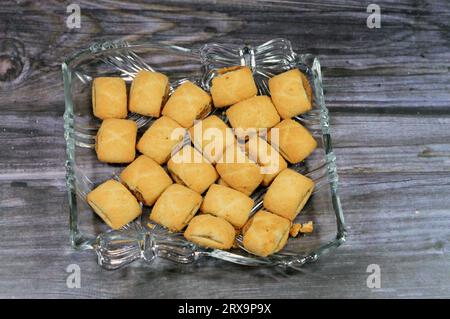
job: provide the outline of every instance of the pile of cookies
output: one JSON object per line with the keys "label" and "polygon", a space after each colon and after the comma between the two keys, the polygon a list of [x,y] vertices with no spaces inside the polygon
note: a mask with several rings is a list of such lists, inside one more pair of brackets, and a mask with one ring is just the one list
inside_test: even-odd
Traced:
{"label": "pile of cookies", "polygon": [[[119,229],[142,214],[142,205],[151,206],[150,220],[174,232],[184,231],[185,238],[201,246],[227,250],[234,246],[236,235],[243,234],[243,247],[249,252],[259,256],[267,256],[282,250],[289,236],[312,231],[312,224],[292,224],[295,218],[305,205],[314,189],[314,181],[287,167],[289,163],[294,164],[302,161],[313,152],[317,145],[315,140],[305,127],[290,118],[311,110],[311,89],[305,76],[296,68],[275,76],[269,80],[270,96],[259,96],[251,69],[239,66],[219,70],[217,76],[212,79],[210,94],[194,83],[187,81],[178,86],[169,97],[169,78],[160,73],[141,70],[131,84],[129,102],[125,80],[117,77],[101,77],[94,79],[92,86],[93,114],[103,121],[97,133],[95,149],[99,162],[129,164],[120,174],[120,182],[112,179],[101,184],[88,194],[87,201],[96,213],[113,229]],[[157,118],[137,142],[137,124],[127,119],[128,111],[151,117]],[[250,196],[261,185],[268,188],[263,200],[263,209],[250,216],[255,203]],[[218,116],[209,114],[213,108],[223,109],[231,128]],[[188,133],[191,143],[182,143]],[[211,129],[220,135],[210,135]],[[136,158],[136,149],[140,154]]]}

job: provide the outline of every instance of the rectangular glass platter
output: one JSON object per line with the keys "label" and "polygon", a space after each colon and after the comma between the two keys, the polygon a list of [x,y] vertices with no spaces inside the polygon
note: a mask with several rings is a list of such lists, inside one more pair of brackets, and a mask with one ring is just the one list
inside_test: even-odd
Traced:
{"label": "rectangular glass platter", "polygon": [[[73,247],[80,250],[93,249],[97,253],[99,264],[108,269],[116,269],[139,259],[149,263],[159,257],[182,263],[194,262],[201,257],[211,257],[248,266],[282,266],[296,268],[308,262],[314,261],[330,249],[337,247],[345,241],[346,233],[344,219],[337,190],[336,159],[332,149],[329,115],[324,101],[321,72],[319,60],[311,54],[299,54],[293,51],[291,43],[284,39],[273,39],[259,46],[207,44],[192,49],[169,45],[151,43],[133,44],[119,41],[96,43],[87,49],[77,52],[66,60],[62,66],[65,94],[65,136],[67,147],[66,175],[70,213],[70,239]],[[86,194],[97,185],[112,177],[116,178],[125,165],[111,165],[99,162],[94,151],[95,137],[100,121],[92,116],[91,97],[91,81],[98,76],[118,76],[123,78],[129,86],[135,74],[141,69],[159,71],[169,76],[172,91],[180,83],[188,79],[209,90],[210,81],[217,69],[244,64],[252,69],[260,94],[269,94],[267,83],[269,77],[296,67],[307,76],[313,93],[313,110],[294,118],[311,132],[318,144],[317,148],[303,163],[289,166],[312,179],[317,183],[314,193],[295,221],[300,222],[314,221],[314,233],[296,238],[290,238],[287,245],[280,253],[264,258],[247,253],[242,247],[239,236],[236,243],[241,247],[226,251],[201,248],[187,241],[180,235],[149,224],[148,216],[152,208],[145,207],[141,217],[117,231],[110,230],[92,210],[86,202]],[[151,125],[154,119],[130,113],[129,118],[135,120],[139,126],[138,137]],[[265,189],[261,187],[251,196],[257,201],[253,211],[259,210]],[[220,110],[213,110],[214,114],[222,116]]]}

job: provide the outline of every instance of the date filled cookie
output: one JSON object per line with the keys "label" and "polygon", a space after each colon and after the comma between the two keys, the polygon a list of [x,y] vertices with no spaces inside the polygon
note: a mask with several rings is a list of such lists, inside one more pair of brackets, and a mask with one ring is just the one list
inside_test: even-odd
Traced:
{"label": "date filled cookie", "polygon": [[248,135],[252,135],[251,130],[255,130],[271,128],[280,122],[280,117],[270,99],[268,96],[256,96],[240,102],[230,107],[226,112],[228,118],[232,127],[235,129],[235,133],[240,139],[244,139]]}
{"label": "date filled cookie", "polygon": [[249,195],[262,183],[263,177],[260,166],[253,161],[249,159],[245,153],[237,143],[235,143],[227,148],[221,158],[216,165],[216,169],[221,178],[228,186],[241,192],[247,195]]}
{"label": "date filled cookie", "polygon": [[186,130],[180,126],[177,122],[166,116],[162,116],[153,123],[147,130],[140,139],[137,145],[137,148],[140,152],[149,157],[159,164],[163,164],[168,161],[174,148],[183,140]]}
{"label": "date filled cookie", "polygon": [[122,119],[127,117],[128,110],[127,109],[127,98],[126,85],[124,80],[118,77],[98,77],[93,80],[92,87],[92,104],[94,116],[100,119],[104,119],[115,118]]}
{"label": "date filled cookie", "polygon": [[[307,129],[297,122],[291,119],[287,119],[282,121],[271,129],[268,135],[268,138],[271,145],[277,147],[281,155],[289,162],[293,164],[300,162],[310,155],[317,147],[317,142]],[[277,138],[273,137],[277,136]]]}
{"label": "date filled cookie", "polygon": [[314,182],[309,178],[291,169],[285,169],[276,177],[266,192],[263,202],[264,208],[273,213],[286,218],[292,221],[297,216],[308,200],[314,189]]}
{"label": "date filled cookie", "polygon": [[235,138],[231,128],[216,115],[212,115],[198,122],[194,126],[189,129],[189,135],[194,145],[198,150],[202,151],[202,155],[212,163],[214,163],[221,157],[223,152],[227,147],[235,142]]}
{"label": "date filled cookie", "polygon": [[146,205],[151,206],[166,188],[170,186],[173,182],[166,172],[160,165],[150,158],[144,155],[141,155],[123,170],[120,175],[120,179],[137,198]]}
{"label": "date filled cookie", "polygon": [[211,214],[215,216],[223,218],[229,222],[235,227],[239,229],[242,228],[247,221],[255,202],[248,196],[241,192],[225,186],[214,184],[210,186],[204,198],[200,211],[203,213]]}
{"label": "date filled cookie", "polygon": [[263,210],[259,210],[247,223],[243,229],[243,245],[246,250],[256,255],[263,257],[273,254],[283,249],[287,242],[291,226],[291,222],[284,218]]}
{"label": "date filled cookie", "polygon": [[207,160],[195,149],[191,145],[186,145],[169,160],[167,167],[173,179],[179,184],[186,186],[200,194],[207,190],[209,186],[217,180],[218,175],[213,165]]}
{"label": "date filled cookie", "polygon": [[307,88],[310,88],[306,78],[298,69],[293,69],[280,74],[279,74],[269,79],[269,88],[272,100],[276,108],[282,119],[286,119],[291,118],[311,110],[311,98],[307,93],[311,94],[310,90],[307,91],[304,86],[304,82],[306,79]]}
{"label": "date filled cookie", "polygon": [[131,85],[130,93],[129,110],[136,113],[146,116],[156,117],[160,116],[161,109],[168,96],[169,90],[169,82],[168,77],[161,73],[142,70],[138,72]]}
{"label": "date filled cookie", "polygon": [[262,185],[268,187],[275,177],[283,170],[287,168],[287,164],[283,157],[269,144],[265,140],[255,135],[250,137],[248,142],[246,144],[246,149],[248,153],[250,158],[254,160],[261,166],[263,174],[263,178]]}
{"label": "date filled cookie", "polygon": [[136,199],[124,185],[117,181],[111,179],[98,186],[87,195],[87,202],[93,209],[97,215],[101,217],[104,222],[113,229],[118,229],[127,224],[139,216],[142,212],[141,207]]}
{"label": "date filled cookie", "polygon": [[213,248],[227,250],[231,248],[234,242],[236,233],[234,227],[224,219],[207,214],[202,214],[194,217],[190,222],[184,234],[186,239],[206,248]]}
{"label": "date filled cookie", "polygon": [[129,163],[133,161],[135,157],[135,150],[137,130],[137,126],[135,122],[131,120],[119,119],[105,119],[102,123],[97,133],[96,138],[95,150],[99,161],[109,163]]}
{"label": "date filled cookie", "polygon": [[236,103],[256,95],[258,91],[250,68],[237,66],[225,69],[219,70],[219,75],[212,79],[211,93],[213,101],[215,107],[220,108],[232,105]]}
{"label": "date filled cookie", "polygon": [[180,124],[183,128],[189,128],[193,125],[195,120],[204,118],[211,110],[211,96],[201,88],[193,83],[188,81],[178,86],[168,100],[163,109],[162,114],[171,118]]}
{"label": "date filled cookie", "polygon": [[202,202],[202,196],[196,192],[184,186],[177,184],[173,184],[167,188],[158,199],[153,207],[149,219],[175,232],[183,230],[198,210]]}

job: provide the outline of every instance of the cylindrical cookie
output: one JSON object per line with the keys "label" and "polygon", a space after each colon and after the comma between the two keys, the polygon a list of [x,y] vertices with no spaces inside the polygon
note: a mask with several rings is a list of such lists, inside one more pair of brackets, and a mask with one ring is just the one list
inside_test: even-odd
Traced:
{"label": "cylindrical cookie", "polygon": [[202,214],[194,217],[190,222],[183,236],[188,240],[205,247],[227,250],[231,248],[234,242],[236,233],[234,227],[224,219],[207,214]]}
{"label": "cylindrical cookie", "polygon": [[129,163],[133,161],[135,157],[135,150],[137,130],[136,122],[131,120],[119,119],[114,119],[105,119],[102,123],[97,133],[95,148],[98,160],[102,162],[111,163]]}
{"label": "cylindrical cookie", "polygon": [[202,199],[201,195],[194,191],[184,186],[177,184],[173,184],[167,188],[158,199],[155,204],[149,217],[153,221],[167,228],[171,231],[181,231],[189,222],[196,213],[201,205]]}
{"label": "cylindrical cookie", "polygon": [[251,217],[251,218],[243,228],[243,245],[246,250],[256,255],[263,257],[273,254],[281,250],[286,244],[288,238],[291,225],[290,221],[284,218],[263,210],[261,210]]}
{"label": "cylindrical cookie", "polygon": [[162,114],[171,118],[185,128],[188,128],[194,125],[195,120],[204,118],[210,111],[212,102],[210,95],[198,86],[191,82],[187,81],[177,87],[173,93],[169,98],[163,109]]}
{"label": "cylindrical cookie", "polygon": [[226,147],[234,143],[235,142],[235,138],[231,128],[216,115],[212,115],[198,122],[194,126],[189,129],[189,135],[194,145],[198,150],[202,151],[202,155],[212,163],[215,163],[221,156]]}
{"label": "cylindrical cookie", "polygon": [[163,168],[153,160],[145,155],[141,155],[123,170],[120,175],[121,180],[133,193],[138,199],[146,205],[151,206],[166,188],[170,186],[173,182],[169,176]]}
{"label": "cylindrical cookie", "polygon": [[249,196],[261,183],[264,176],[261,173],[261,168],[254,161],[250,160],[242,149],[235,143],[227,148],[221,158],[216,165],[216,169],[223,181],[231,187]]}
{"label": "cylindrical cookie", "polygon": [[282,121],[269,131],[268,138],[270,144],[278,148],[279,153],[289,162],[294,164],[303,160],[311,154],[317,148],[317,142],[307,129],[297,122],[291,119],[287,119]]}
{"label": "cylindrical cookie", "polygon": [[251,131],[253,131],[265,128],[271,128],[280,122],[280,117],[270,99],[268,96],[256,96],[235,104],[228,109],[226,113],[231,125],[235,130],[235,134],[242,139],[249,135],[253,135]]}
{"label": "cylindrical cookie", "polygon": [[250,158],[256,161],[261,167],[263,173],[263,177],[262,186],[268,186],[278,174],[280,172],[284,169],[287,168],[287,164],[283,157],[269,144],[265,140],[261,138],[256,135],[250,137],[248,142],[246,144],[246,149],[248,153]]}
{"label": "cylindrical cookie", "polygon": [[98,186],[87,195],[87,202],[93,209],[103,220],[105,223],[113,229],[118,229],[132,221],[142,213],[141,207],[136,199],[124,185],[117,181],[111,179]]}
{"label": "cylindrical cookie", "polygon": [[102,119],[116,118],[121,119],[126,118],[128,113],[127,106],[127,95],[125,82],[122,78],[116,77],[98,77],[93,80],[92,85],[92,99],[93,113],[95,117]]}
{"label": "cylindrical cookie", "polygon": [[161,109],[168,96],[169,90],[169,82],[168,77],[161,73],[144,70],[140,70],[136,75],[131,85],[130,92],[129,111],[137,113],[146,116],[159,117]]}
{"label": "cylindrical cookie", "polygon": [[137,145],[137,148],[140,152],[149,157],[159,164],[163,164],[168,161],[175,146],[183,140],[186,130],[180,126],[177,122],[166,116],[162,116],[154,122],[152,124],[143,135],[140,139]]}
{"label": "cylindrical cookie", "polygon": [[293,221],[298,214],[305,205],[314,190],[314,182],[310,179],[291,169],[285,169],[275,178],[264,196],[263,205],[269,211],[273,213]]}
{"label": "cylindrical cookie", "polygon": [[184,185],[201,194],[208,189],[208,187],[216,181],[218,177],[218,175],[213,165],[208,162],[199,152],[190,145],[186,145],[168,161],[168,170],[175,181],[179,184]]}
{"label": "cylindrical cookie", "polygon": [[256,95],[258,91],[250,68],[237,66],[222,70],[219,70],[219,75],[212,79],[211,93],[213,101],[215,107],[219,108],[231,105]]}
{"label": "cylindrical cookie", "polygon": [[281,73],[269,79],[269,88],[272,100],[276,108],[282,119],[286,119],[291,118],[311,110],[311,102],[305,89],[303,83],[302,73],[297,69],[292,69],[292,70]]}
{"label": "cylindrical cookie", "polygon": [[200,211],[203,213],[211,214],[225,219],[238,229],[244,226],[254,205],[254,201],[248,196],[240,192],[229,187],[213,184],[210,187],[204,198]]}

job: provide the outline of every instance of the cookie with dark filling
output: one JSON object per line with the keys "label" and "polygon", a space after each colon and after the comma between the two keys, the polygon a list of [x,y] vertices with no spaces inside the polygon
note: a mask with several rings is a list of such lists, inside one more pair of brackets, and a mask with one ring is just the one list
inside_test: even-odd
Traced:
{"label": "cookie with dark filling", "polygon": [[[317,142],[307,129],[299,123],[291,119],[287,119],[282,121],[271,129],[268,135],[269,142],[276,147],[282,156],[289,162],[293,164],[300,162],[310,155],[317,147]],[[277,138],[275,138],[275,134],[277,134]]]}
{"label": "cookie with dark filling", "polygon": [[105,119],[102,123],[97,133],[95,148],[98,160],[102,162],[111,163],[129,163],[133,161],[135,157],[135,150],[137,130],[136,122],[131,120],[119,119]]}
{"label": "cookie with dark filling", "polygon": [[171,118],[185,128],[189,128],[194,125],[194,121],[205,117],[211,110],[212,106],[211,107],[212,101],[210,95],[198,86],[191,82],[187,81],[177,87],[173,93],[169,98],[163,109],[162,114]]}
{"label": "cookie with dark filling", "polygon": [[149,219],[175,232],[183,230],[197,212],[202,202],[202,198],[200,194],[184,186],[177,184],[172,184],[163,192],[154,205]]}
{"label": "cookie with dark filling", "polygon": [[162,192],[173,183],[171,179],[164,169],[160,165],[150,158],[144,155],[141,155],[123,170],[120,175],[120,179],[137,198],[144,204],[149,206],[153,205]]}
{"label": "cookie with dark filling", "polygon": [[254,205],[254,201],[248,196],[241,192],[225,186],[214,184],[210,186],[204,198],[200,211],[203,213],[207,213],[224,219],[231,223],[235,227],[239,229],[247,222],[251,211]]}
{"label": "cookie with dark filling", "polygon": [[141,70],[136,75],[131,85],[130,92],[129,111],[140,114],[145,116],[158,117],[160,116],[161,109],[168,97],[169,89],[169,81],[168,77],[161,73],[143,70]]}
{"label": "cookie with dark filling", "polygon": [[218,162],[215,167],[221,179],[226,185],[243,193],[249,195],[260,185],[263,179],[263,175],[261,173],[260,166],[250,159],[241,148],[237,142],[227,148]]}
{"label": "cookie with dark filling", "polygon": [[291,169],[285,169],[275,178],[264,196],[263,204],[265,209],[273,213],[286,218],[292,221],[298,215],[305,205],[314,190],[314,182],[309,178]]}
{"label": "cookie with dark filling", "polygon": [[168,161],[174,148],[183,140],[186,130],[179,125],[176,121],[166,116],[162,116],[154,122],[152,124],[143,135],[140,139],[137,145],[137,148],[140,152],[149,157],[159,164],[163,164]]}
{"label": "cookie with dark filling", "polygon": [[263,210],[260,210],[247,222],[243,229],[243,245],[246,250],[258,256],[265,257],[275,253],[283,249],[286,244],[291,226],[291,222],[287,219]]}
{"label": "cookie with dark filling", "polygon": [[127,117],[128,110],[127,109],[127,95],[125,82],[122,78],[116,77],[98,77],[93,80],[92,87],[92,104],[94,116],[100,119],[104,119],[115,118],[122,119]]}
{"label": "cookie with dark filling", "polygon": [[251,130],[257,131],[260,129],[266,129],[271,128],[280,122],[280,117],[272,103],[271,99],[267,96],[256,96],[235,104],[228,109],[226,113],[231,125],[235,129],[235,133],[240,139],[244,139],[248,135],[252,135]]}
{"label": "cookie with dark filling", "polygon": [[219,70],[218,75],[212,79],[211,93],[213,101],[215,107],[219,108],[226,107],[256,95],[258,93],[252,72],[248,67],[238,66]]}
{"label": "cookie with dark filling", "polygon": [[172,157],[169,161],[167,167],[173,179],[179,184],[186,186],[200,194],[206,191],[210,185],[217,181],[218,175],[213,165],[201,155],[201,153],[189,145],[186,145],[175,154]]}
{"label": "cookie with dark filling", "polygon": [[305,76],[297,69],[293,69],[277,75],[271,78],[268,83],[271,96],[271,98],[278,112],[283,119],[291,118],[309,111],[312,107],[311,102],[311,90],[308,82]]}
{"label": "cookie with dark filling", "polygon": [[139,216],[142,212],[141,207],[136,199],[124,185],[117,181],[112,179],[103,183],[90,192],[87,196],[87,201],[97,215],[101,217],[106,224],[113,229],[118,229],[127,224]]}
{"label": "cookie with dark filling", "polygon": [[190,222],[184,234],[186,239],[206,248],[213,248],[226,250],[230,249],[233,245],[236,233],[234,227],[228,222],[225,219],[207,214],[202,214],[194,217]]}

